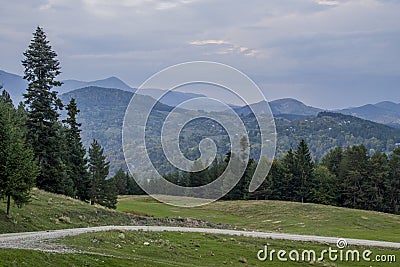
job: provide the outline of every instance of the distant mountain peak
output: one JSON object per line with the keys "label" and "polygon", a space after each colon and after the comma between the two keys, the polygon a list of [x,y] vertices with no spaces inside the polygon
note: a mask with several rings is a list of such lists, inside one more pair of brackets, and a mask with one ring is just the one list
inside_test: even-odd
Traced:
{"label": "distant mountain peak", "polygon": [[312,116],[316,116],[322,109],[317,108],[309,106],[298,100],[291,98],[285,98],[276,100],[270,102],[271,109],[274,115],[275,114],[290,114]]}
{"label": "distant mountain peak", "polygon": [[103,79],[106,80],[108,79],[122,81],[120,79],[115,76],[110,76],[110,77]]}
{"label": "distant mountain peak", "polygon": [[107,88],[111,88],[123,90],[131,92],[135,90],[132,88],[120,79],[114,76],[98,80],[90,81],[67,80],[63,81],[65,83],[60,87],[59,91],[60,93],[64,93],[80,88],[88,87],[93,86]]}
{"label": "distant mountain peak", "polygon": [[115,76],[111,76],[106,78],[101,79],[88,82],[89,83],[95,83],[108,81],[109,82],[116,82],[121,83],[127,85],[127,84],[117,77]]}
{"label": "distant mountain peak", "polygon": [[398,105],[400,104],[390,101],[382,101],[375,104],[376,105],[386,105],[384,104],[393,105]]}
{"label": "distant mountain peak", "polygon": [[271,101],[272,102],[278,103],[283,102],[291,102],[299,104],[301,104],[305,105],[304,103],[296,99],[292,98],[282,98],[280,99],[279,99]]}

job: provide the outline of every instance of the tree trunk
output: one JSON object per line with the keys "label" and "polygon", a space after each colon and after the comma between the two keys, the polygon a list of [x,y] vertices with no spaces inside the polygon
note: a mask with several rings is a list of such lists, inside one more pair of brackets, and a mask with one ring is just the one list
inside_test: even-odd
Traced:
{"label": "tree trunk", "polygon": [[7,197],[7,209],[6,214],[7,212],[7,217],[10,217],[10,207],[11,197],[9,194]]}

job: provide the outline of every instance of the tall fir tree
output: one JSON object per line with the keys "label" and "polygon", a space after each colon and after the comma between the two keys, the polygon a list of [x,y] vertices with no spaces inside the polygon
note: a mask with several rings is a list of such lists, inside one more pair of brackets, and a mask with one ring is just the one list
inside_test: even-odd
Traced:
{"label": "tall fir tree", "polygon": [[83,145],[81,139],[81,132],[80,128],[81,124],[77,122],[76,116],[80,112],[77,106],[74,98],[71,98],[70,102],[66,107],[68,118],[62,121],[66,124],[66,129],[65,131],[67,144],[64,157],[66,162],[68,175],[71,177],[74,183],[74,187],[76,196],[81,200],[89,200],[89,189],[90,183],[89,174],[87,168],[86,150]]}
{"label": "tall fir tree", "polygon": [[217,183],[220,183],[215,181],[220,177],[225,170],[227,164],[223,159],[219,157],[215,157],[215,158],[210,166],[209,166],[207,171],[208,175],[208,179],[207,183],[209,183],[215,182],[216,183],[215,186],[208,188],[207,189],[205,193],[205,197],[210,197],[212,196],[220,193],[221,188]]}
{"label": "tall fir tree", "polygon": [[[240,154],[240,159],[239,163],[244,167],[244,171],[240,179],[233,189],[228,193],[232,195],[232,199],[250,199],[249,185],[255,170],[256,164],[253,158],[248,158],[249,156],[247,149],[249,149],[249,144],[248,140],[246,136],[242,136],[240,140],[240,145],[241,149]],[[248,159],[247,164],[245,163]]]}
{"label": "tall fir tree", "polygon": [[368,172],[366,179],[362,184],[363,195],[364,203],[363,209],[380,211],[384,211],[384,207],[385,189],[384,185],[387,178],[389,174],[389,168],[387,155],[378,151],[374,153],[371,157],[369,161]]}
{"label": "tall fir tree", "polygon": [[34,182],[39,170],[35,160],[33,151],[26,142],[26,132],[24,126],[24,111],[20,109],[15,109],[8,93],[4,90],[0,97],[0,198],[6,198],[6,210],[7,216],[10,216],[11,198],[19,208],[24,204],[29,202],[30,198],[30,191],[34,184]]}
{"label": "tall fir tree", "polygon": [[296,184],[298,185],[295,190],[298,200],[302,202],[307,201],[309,196],[310,191],[309,190],[312,185],[311,183],[313,179],[314,164],[312,160],[311,153],[309,150],[308,146],[304,139],[299,143],[295,156],[297,167],[296,175],[295,176],[298,181]]}
{"label": "tall fir tree", "polygon": [[238,189],[240,186],[240,179],[242,178],[241,176],[238,182],[237,176],[241,171],[245,163],[241,161],[240,156],[233,152],[229,150],[225,155],[224,161],[227,167],[230,166],[230,168],[226,168],[221,178],[221,184],[219,185],[223,191],[229,191],[222,199],[227,200],[233,200],[239,198],[241,194],[241,192],[238,193]]}
{"label": "tall fir tree", "polygon": [[284,199],[283,195],[285,192],[283,188],[284,182],[284,178],[285,174],[282,165],[282,161],[275,158],[272,163],[269,171],[267,176],[259,188],[252,194],[255,199],[262,199],[266,200],[271,199],[281,200]]}
{"label": "tall fir tree", "polygon": [[294,178],[297,172],[297,165],[295,151],[294,153],[293,149],[289,149],[287,153],[283,156],[282,161],[282,167],[284,175],[283,174],[281,185],[281,200],[292,201],[298,201],[296,198],[295,194],[295,190],[299,187],[299,183],[296,183],[298,180]]}
{"label": "tall fir tree", "polygon": [[125,195],[128,193],[127,186],[128,178],[126,173],[120,168],[117,172],[113,177],[117,190],[118,194],[121,195]]}
{"label": "tall fir tree", "polygon": [[[142,195],[146,194],[138,184],[134,178],[128,173],[130,172],[124,172],[122,168],[120,168],[116,173],[110,180],[112,180],[115,185],[115,189],[118,195]],[[175,173],[167,174],[164,178],[170,181],[170,177],[177,175],[177,172],[173,172]]]}
{"label": "tall fir tree", "polygon": [[130,175],[129,172],[126,172],[126,178],[127,190],[127,194],[132,195],[144,195],[146,194],[140,186],[136,181],[135,178]]}
{"label": "tall fir tree", "polygon": [[314,203],[322,204],[327,205],[337,205],[337,201],[340,188],[338,179],[335,175],[331,173],[327,167],[323,165],[318,165],[314,170],[312,187],[310,189],[310,201]]}
{"label": "tall fir tree", "polygon": [[342,183],[342,203],[345,207],[356,208],[362,208],[365,203],[364,195],[362,190],[363,188],[363,184],[366,179],[368,175],[368,159],[367,150],[364,145],[350,147],[343,152],[343,158],[340,165],[339,177]]}
{"label": "tall fir tree", "polygon": [[237,185],[240,189],[241,190],[241,194],[239,199],[247,200],[250,199],[252,193],[249,192],[249,186],[254,174],[257,165],[254,159],[250,157],[247,164],[244,172],[242,176]]}
{"label": "tall fir tree", "polygon": [[[196,187],[201,186],[207,184],[208,180],[208,177],[207,170],[205,169],[201,171],[191,171],[189,175],[189,180],[191,188],[192,187]],[[198,160],[195,160],[193,166],[192,165],[192,170],[196,170],[203,169],[204,167],[200,159],[196,159]]]}
{"label": "tall fir tree", "polygon": [[37,27],[28,49],[22,54],[26,57],[21,62],[24,67],[24,77],[28,82],[27,94],[24,94],[26,104],[28,108],[28,117],[27,124],[29,141],[32,145],[38,163],[41,168],[39,175],[36,180],[37,186],[48,191],[58,193],[73,195],[73,183],[67,173],[66,165],[62,160],[64,137],[61,123],[58,122],[59,112],[63,105],[57,95],[57,91],[51,90],[55,87],[60,86],[63,84],[55,79],[60,73],[60,65],[56,54],[50,45],[45,33],[41,27]]}
{"label": "tall fir tree", "polygon": [[104,154],[104,150],[101,146],[95,139],[93,141],[89,149],[89,162],[90,182],[90,186],[89,195],[91,204],[99,204],[110,208],[114,208],[116,207],[118,192],[115,183],[114,179],[106,180],[109,173],[110,162],[106,161],[106,157]]}
{"label": "tall fir tree", "polygon": [[391,213],[400,214],[400,146],[393,151],[390,157],[389,162],[389,175],[384,182],[385,186],[385,203],[386,211]]}
{"label": "tall fir tree", "polygon": [[343,150],[342,147],[336,147],[328,152],[322,159],[320,164],[328,168],[329,171],[337,177],[339,177],[339,171],[340,165],[342,158],[343,154]]}

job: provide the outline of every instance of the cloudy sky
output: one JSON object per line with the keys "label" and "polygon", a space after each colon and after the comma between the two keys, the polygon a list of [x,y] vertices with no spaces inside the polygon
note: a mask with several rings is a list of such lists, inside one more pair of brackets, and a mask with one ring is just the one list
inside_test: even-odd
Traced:
{"label": "cloudy sky", "polygon": [[168,66],[186,61],[207,60],[228,64],[244,72],[258,84],[269,100],[286,97],[296,98],[310,105],[325,108],[335,108],[359,105],[387,100],[400,102],[400,0],[262,0],[250,1],[214,0],[172,0],[166,1],[144,0],[19,0],[11,1],[1,0],[0,31],[0,69],[21,75],[23,71],[20,61],[37,25],[43,26],[53,47],[58,53],[63,73],[61,79],[93,80],[116,76],[132,86],[138,86],[153,74]]}

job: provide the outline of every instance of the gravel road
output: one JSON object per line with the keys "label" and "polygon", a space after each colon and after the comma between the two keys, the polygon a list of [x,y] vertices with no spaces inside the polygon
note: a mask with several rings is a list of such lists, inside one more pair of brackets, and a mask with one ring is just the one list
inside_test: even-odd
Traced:
{"label": "gravel road", "polygon": [[[337,244],[338,238],[334,237],[329,237],[306,235],[302,235],[279,233],[258,232],[208,228],[179,227],[161,226],[99,226],[101,227],[79,228],[44,231],[16,233],[2,234],[0,236],[0,248],[12,248],[37,250],[62,253],[75,252],[59,244],[56,244],[49,242],[53,239],[59,239],[68,236],[72,236],[87,233],[114,230],[139,231],[155,231],[160,232],[164,231],[179,232],[207,233],[237,236],[258,237],[256,238],[274,239],[300,241],[308,241],[315,242]],[[400,243],[392,242],[377,241],[357,239],[346,239],[348,245],[354,245],[372,247],[400,248]]]}

